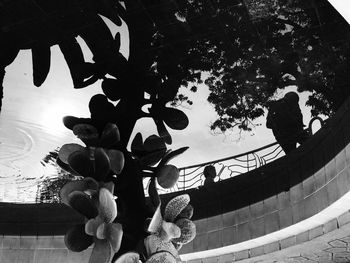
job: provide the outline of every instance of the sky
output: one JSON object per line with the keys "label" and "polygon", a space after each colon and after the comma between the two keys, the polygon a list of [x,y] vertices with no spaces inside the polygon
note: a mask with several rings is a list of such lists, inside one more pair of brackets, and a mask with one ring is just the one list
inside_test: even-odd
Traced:
{"label": "sky", "polygon": [[[102,93],[99,82],[86,88],[77,90],[73,88],[68,68],[58,47],[54,45],[51,49],[52,56],[50,73],[44,84],[40,88],[33,86],[31,52],[27,50],[21,51],[14,63],[7,67],[4,83],[4,92],[3,107],[0,116],[0,202],[6,196],[7,200],[18,200],[22,193],[30,191],[35,192],[37,180],[45,175],[45,168],[40,164],[40,160],[49,152],[66,143],[74,142],[79,143],[70,130],[63,127],[62,118],[67,115],[72,115],[82,117],[89,117],[88,103],[93,94]],[[265,128],[265,118],[261,118],[255,121],[261,124],[251,133],[244,133],[239,140],[238,131],[225,134],[213,134],[209,127],[216,117],[213,107],[207,100],[208,88],[203,84],[196,93],[187,94],[194,102],[193,106],[179,106],[190,118],[190,124],[186,129],[181,131],[169,130],[173,138],[173,144],[168,148],[173,149],[189,145],[189,150],[171,162],[179,167],[196,164],[234,155],[264,146],[275,141],[271,131]],[[143,134],[143,138],[156,133],[156,127],[151,119],[141,119],[135,127],[134,134],[140,130]],[[350,22],[350,1],[344,0],[332,0],[331,2],[346,19]],[[301,94],[300,105],[303,111],[305,125],[310,120],[310,109],[304,106],[308,94]],[[91,60],[91,54],[83,41],[78,39],[83,49],[86,60]],[[127,30],[124,26],[120,28],[111,27],[112,32],[120,31],[125,35]],[[127,37],[122,43],[123,54],[127,57]],[[284,90],[276,94],[276,98],[282,97],[288,90]],[[296,89],[290,86],[291,90]]]}

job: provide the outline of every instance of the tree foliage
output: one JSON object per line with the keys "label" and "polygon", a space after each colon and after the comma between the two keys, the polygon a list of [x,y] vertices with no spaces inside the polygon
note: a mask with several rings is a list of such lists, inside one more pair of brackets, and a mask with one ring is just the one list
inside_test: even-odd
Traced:
{"label": "tree foliage", "polygon": [[[144,6],[153,22],[154,40],[157,44],[156,54],[152,54],[154,74],[160,77],[162,85],[178,86],[183,85],[190,87],[194,92],[193,82],[199,84],[203,82],[209,87],[210,93],[208,100],[214,107],[219,117],[212,125],[212,129],[218,128],[223,131],[236,127],[245,130],[251,129],[253,120],[264,114],[264,109],[277,91],[291,85],[296,85],[299,92],[308,91],[313,92],[306,103],[312,107],[312,115],[322,114],[332,115],[348,95],[347,91],[349,64],[349,26],[327,1],[278,0],[274,1],[244,0],[227,1],[223,0],[200,0],[196,1],[178,0],[161,5],[156,1],[143,1]],[[175,104],[189,99],[181,94],[176,97]],[[261,2],[267,3],[267,7],[261,7]],[[209,74],[200,74],[205,71]]]}

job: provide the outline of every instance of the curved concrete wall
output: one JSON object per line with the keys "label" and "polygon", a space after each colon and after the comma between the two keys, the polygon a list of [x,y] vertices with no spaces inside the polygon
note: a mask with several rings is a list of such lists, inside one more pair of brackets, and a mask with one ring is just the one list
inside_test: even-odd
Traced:
{"label": "curved concrete wall", "polygon": [[[181,253],[187,253],[216,248],[237,243],[268,234],[292,225],[316,214],[337,200],[350,190],[350,100],[348,100],[331,120],[302,147],[290,154],[274,162],[253,171],[215,184],[211,186],[187,191],[190,195],[195,211],[194,218],[196,222],[198,234],[194,241],[182,248]],[[28,241],[34,251],[42,249],[39,241],[46,236],[58,235],[57,251],[67,256],[70,254],[62,247],[62,236],[71,225],[84,219],[70,209],[62,205],[28,205],[0,204],[0,232],[4,237],[2,243],[2,255],[6,254],[11,246],[7,245],[14,237],[16,246],[27,253]],[[165,200],[182,192],[162,196]]]}
{"label": "curved concrete wall", "polygon": [[348,100],[337,113],[314,137],[294,152],[274,162],[253,171],[206,188],[190,191],[191,199],[196,211],[195,217],[198,232],[194,241],[182,248],[181,253],[187,253],[217,248],[238,243],[266,235],[297,223],[318,213],[333,203],[350,190],[350,105]]}
{"label": "curved concrete wall", "polygon": [[43,236],[62,235],[73,225],[84,221],[84,217],[70,208],[63,204],[22,204],[0,203],[0,235],[37,236],[35,235]]}

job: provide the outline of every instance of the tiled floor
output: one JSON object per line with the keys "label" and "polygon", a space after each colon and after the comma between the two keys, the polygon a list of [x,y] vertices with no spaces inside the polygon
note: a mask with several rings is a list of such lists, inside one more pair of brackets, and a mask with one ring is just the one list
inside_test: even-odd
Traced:
{"label": "tiled floor", "polygon": [[[340,228],[324,235],[318,237],[313,240],[294,246],[285,249],[280,251],[257,257],[240,261],[243,263],[284,263],[282,262],[291,263],[337,263],[342,262],[346,263],[350,262],[350,223]],[[224,262],[231,262],[229,260]]]}
{"label": "tiled floor", "polygon": [[323,263],[332,262],[350,262],[350,256],[348,252],[350,248],[350,192],[321,212],[305,220],[294,225],[264,236],[244,242],[219,248],[193,253],[184,254],[180,257],[185,261],[193,263],[216,262],[230,262],[234,261],[247,262],[289,262],[318,262]]}

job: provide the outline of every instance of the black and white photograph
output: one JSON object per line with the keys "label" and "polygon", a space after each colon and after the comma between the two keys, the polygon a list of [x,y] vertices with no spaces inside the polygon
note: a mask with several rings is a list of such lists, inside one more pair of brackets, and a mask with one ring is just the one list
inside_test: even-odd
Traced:
{"label": "black and white photograph", "polygon": [[350,263],[350,0],[0,0],[0,263],[329,263]]}

